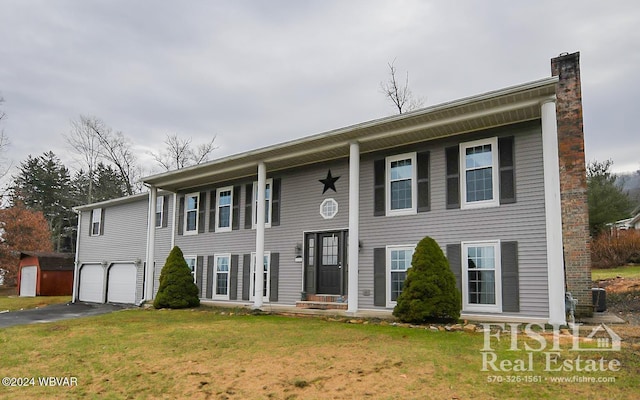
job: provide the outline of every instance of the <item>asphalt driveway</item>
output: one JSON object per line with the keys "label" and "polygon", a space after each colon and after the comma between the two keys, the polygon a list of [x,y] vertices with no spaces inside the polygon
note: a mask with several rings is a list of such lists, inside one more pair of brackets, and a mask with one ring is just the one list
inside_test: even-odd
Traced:
{"label": "asphalt driveway", "polygon": [[104,304],[80,303],[68,303],[64,304],[56,304],[36,309],[23,310],[0,313],[0,328],[37,323],[44,323],[68,319],[78,318],[109,313],[115,311],[133,307],[130,305]]}

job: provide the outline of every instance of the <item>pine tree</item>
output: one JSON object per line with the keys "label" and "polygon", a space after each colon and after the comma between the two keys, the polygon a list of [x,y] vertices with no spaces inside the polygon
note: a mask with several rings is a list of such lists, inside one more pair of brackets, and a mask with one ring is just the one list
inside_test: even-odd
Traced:
{"label": "pine tree", "polygon": [[200,301],[198,296],[199,292],[198,288],[193,281],[193,277],[180,248],[175,246],[170,253],[161,272],[159,289],[154,302],[154,307],[159,308],[186,308],[199,306]]}
{"label": "pine tree", "polygon": [[413,255],[411,268],[407,272],[403,290],[397,300],[397,304],[392,314],[404,322],[420,323],[431,320],[455,320],[459,318],[461,306],[461,295],[456,286],[455,276],[450,269],[448,261],[437,243],[431,237],[425,237],[418,244]]}

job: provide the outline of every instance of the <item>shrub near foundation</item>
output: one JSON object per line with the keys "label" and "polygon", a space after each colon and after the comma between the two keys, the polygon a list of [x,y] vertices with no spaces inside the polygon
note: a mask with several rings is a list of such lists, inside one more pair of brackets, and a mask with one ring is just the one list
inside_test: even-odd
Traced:
{"label": "shrub near foundation", "polygon": [[408,269],[402,292],[398,297],[396,306],[392,314],[404,322],[419,323],[429,321],[437,321],[456,320],[460,317],[461,303],[461,295],[456,286],[456,280],[447,260],[436,241],[429,237],[425,237],[418,244],[413,255],[411,268]]}
{"label": "shrub near foundation", "polygon": [[180,248],[175,246],[170,253],[161,272],[159,289],[154,302],[154,308],[186,308],[199,306],[200,302],[198,295],[199,291],[193,280],[193,277]]}

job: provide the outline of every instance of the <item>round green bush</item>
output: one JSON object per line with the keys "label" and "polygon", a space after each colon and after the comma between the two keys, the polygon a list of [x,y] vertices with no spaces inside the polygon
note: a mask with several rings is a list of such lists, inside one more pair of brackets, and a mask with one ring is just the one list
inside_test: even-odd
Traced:
{"label": "round green bush", "polygon": [[199,306],[200,302],[198,295],[199,291],[193,280],[193,277],[180,248],[176,246],[171,251],[162,270],[160,278],[160,285],[154,303],[154,308],[186,308]]}
{"label": "round green bush", "polygon": [[429,237],[425,237],[418,244],[413,255],[411,268],[408,269],[402,293],[398,296],[397,303],[392,314],[404,322],[419,323],[429,321],[441,321],[456,320],[460,317],[461,303],[461,295],[456,286],[456,278],[450,269],[448,261],[436,241]]}

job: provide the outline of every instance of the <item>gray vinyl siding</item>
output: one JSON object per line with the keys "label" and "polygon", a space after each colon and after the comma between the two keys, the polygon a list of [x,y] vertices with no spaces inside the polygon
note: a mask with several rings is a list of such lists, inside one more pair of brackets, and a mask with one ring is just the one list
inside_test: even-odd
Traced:
{"label": "gray vinyl siding", "polygon": [[[363,154],[361,158],[360,179],[360,240],[362,247],[359,253],[359,308],[374,308],[373,289],[373,249],[393,245],[415,244],[426,235],[433,237],[444,250],[447,245],[465,241],[488,240],[517,241],[519,253],[520,312],[515,314],[537,317],[547,317],[548,307],[542,142],[539,121],[456,138],[446,141],[429,142],[373,154]],[[294,262],[296,244],[303,244],[304,232],[348,229],[348,158],[286,171],[267,172],[268,177],[281,178],[281,225],[265,229],[265,251],[278,252],[280,256],[279,285],[279,303],[293,305],[299,299],[302,288],[303,264]],[[484,209],[466,210],[446,208],[445,147],[458,145],[463,137],[465,142],[485,137],[514,135],[517,202]],[[430,151],[430,169],[431,211],[405,216],[373,217],[373,160],[412,151]],[[176,245],[180,246],[184,254],[206,256],[218,253],[239,254],[238,292],[237,298],[242,299],[243,273],[243,255],[255,251],[255,229],[244,229],[245,211],[245,186],[256,178],[239,181],[227,182],[214,186],[187,190],[185,194],[205,190],[208,194],[205,206],[208,211],[212,190],[222,186],[242,185],[240,201],[240,230],[217,233],[209,231],[207,217],[205,233],[176,236]],[[338,213],[333,219],[325,220],[319,214],[320,203],[327,198],[333,198],[340,204]],[[334,177],[341,176],[336,183],[336,192],[330,190],[322,195],[323,185],[318,181],[325,178],[330,168]],[[207,280],[206,264],[202,279]]]}
{"label": "gray vinyl siding", "polygon": [[[288,171],[271,173],[267,172],[268,178],[281,178],[280,211],[280,225],[265,229],[265,251],[279,254],[278,304],[292,304],[299,300],[302,289],[302,277],[303,265],[294,261],[296,254],[295,248],[297,244],[303,245],[304,232],[311,231],[341,230],[348,228],[348,163],[344,160]],[[194,235],[176,235],[176,245],[180,247],[184,254],[205,256],[205,264],[203,279],[207,281],[206,256],[221,253],[239,254],[238,293],[237,298],[241,300],[243,281],[243,255],[255,252],[255,229],[244,229],[245,211],[245,185],[253,182],[255,179],[223,183],[218,185],[184,192],[208,191],[206,206],[208,211],[211,198],[210,193],[214,188],[232,185],[242,185],[240,200],[240,229],[228,232],[209,232],[209,222],[207,217],[205,232]],[[320,214],[320,206],[323,200],[331,197],[338,202],[338,214],[332,219],[325,220]],[[333,177],[340,176],[335,184],[336,192],[329,190],[322,195],[324,185],[318,181],[326,178],[329,168]]]}
{"label": "gray vinyl siding", "polygon": [[[104,215],[104,234],[97,236],[90,236],[91,211],[82,211],[80,241],[78,249],[79,264],[94,263],[100,263],[106,261],[108,265],[116,262],[133,263],[137,259],[144,261],[146,256],[147,218],[148,200],[145,196],[139,200],[110,206],[102,208]],[[144,269],[141,265],[137,270],[136,287],[136,303],[140,302],[143,296],[144,276]]]}
{"label": "gray vinyl siding", "polygon": [[[444,142],[417,148],[416,151],[431,150],[431,211],[408,216],[373,217],[373,160],[385,156],[400,154],[392,151],[384,154],[362,156],[360,184],[360,237],[363,247],[359,254],[359,308],[373,308],[373,291],[365,297],[365,289],[373,289],[373,249],[390,245],[400,245],[415,244],[425,236],[430,236],[436,240],[445,252],[446,245],[465,241],[488,240],[517,241],[519,250],[520,314],[535,317],[548,317],[548,298],[542,145],[541,130],[537,122],[489,132],[483,137],[515,135],[516,185],[517,202],[496,207],[470,210],[446,209],[445,153],[443,148],[459,144],[461,140]],[[479,139],[475,137],[464,141]]]}

